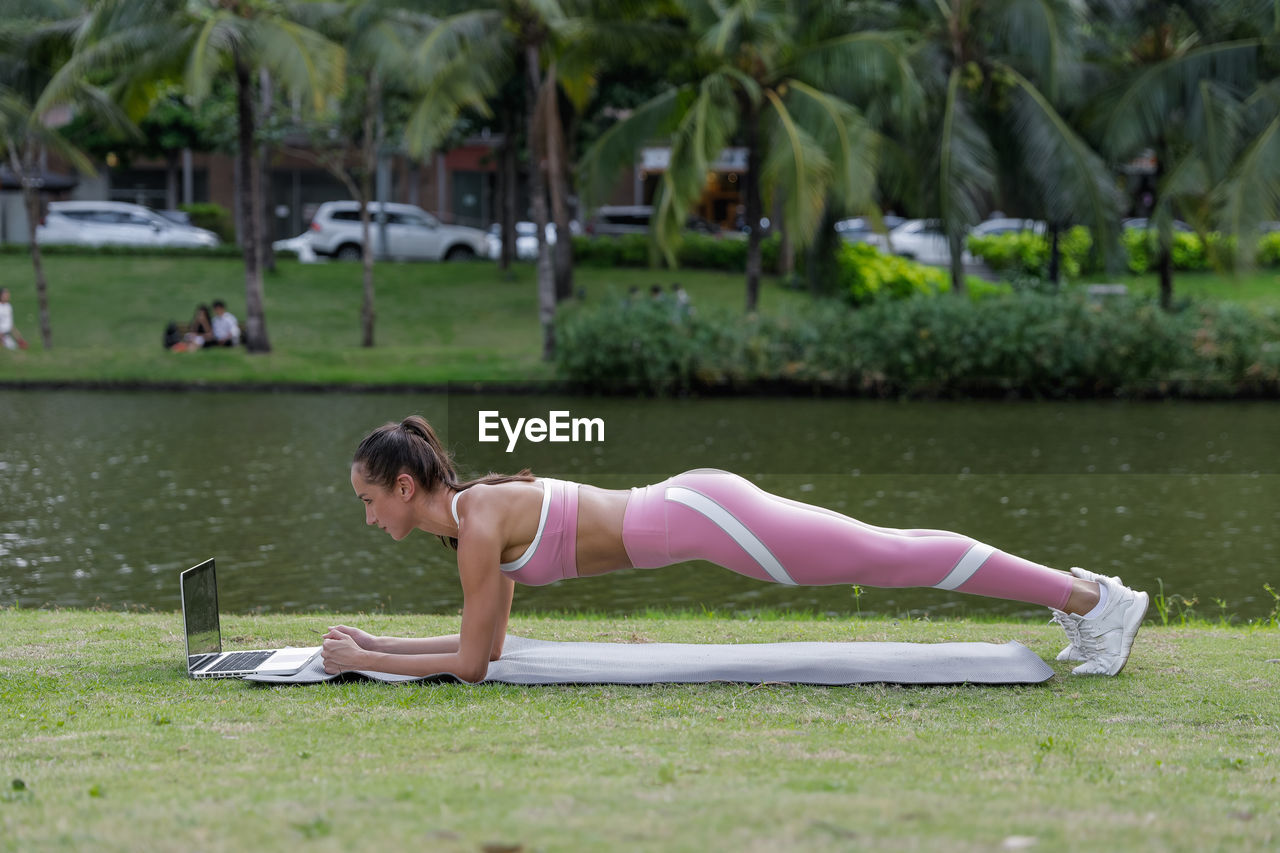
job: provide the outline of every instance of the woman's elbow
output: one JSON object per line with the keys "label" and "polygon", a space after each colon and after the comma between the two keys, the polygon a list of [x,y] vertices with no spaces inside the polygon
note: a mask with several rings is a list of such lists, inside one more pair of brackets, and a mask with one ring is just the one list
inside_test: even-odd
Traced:
{"label": "woman's elbow", "polygon": [[454,673],[460,680],[470,683],[477,683],[484,680],[487,674],[489,661],[485,660],[477,662],[462,662],[458,668],[458,671]]}

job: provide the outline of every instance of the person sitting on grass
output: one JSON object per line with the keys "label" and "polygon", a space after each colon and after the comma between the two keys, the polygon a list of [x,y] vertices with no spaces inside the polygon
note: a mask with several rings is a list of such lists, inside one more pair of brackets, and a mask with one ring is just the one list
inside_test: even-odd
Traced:
{"label": "person sitting on grass", "polygon": [[13,307],[10,301],[10,290],[6,287],[0,287],[0,343],[8,350],[27,349],[27,343],[15,327],[13,319]]}
{"label": "person sitting on grass", "polygon": [[714,469],[695,469],[646,487],[615,491],[549,478],[534,478],[527,469],[515,475],[492,474],[463,483],[429,423],[417,415],[373,429],[360,443],[351,464],[350,483],[365,507],[365,521],[400,541],[416,529],[435,535],[455,550],[464,598],[460,634],[433,638],[376,637],[354,627],[335,625],[324,636],[322,655],[326,673],[367,670],[418,676],[447,672],[469,682],[481,681],[502,652],[516,582],[534,586],[632,568],[651,568],[704,559],[761,581],[795,585],[925,586],[1046,605],[1070,640],[1057,659],[1081,661],[1074,674],[1117,675],[1124,666],[1148,605],[1148,594],[1129,589],[1118,580],[1074,567],[1070,573],[1050,569],[952,531],[878,528],[827,509],[769,494],[738,475]]}
{"label": "person sitting on grass", "polygon": [[227,310],[224,302],[219,298],[213,302],[213,308],[214,316],[212,321],[213,343],[218,346],[231,347],[238,345],[241,335],[241,331],[236,317]]}
{"label": "person sitting on grass", "polygon": [[212,319],[209,307],[201,303],[197,308],[190,325],[182,340],[172,345],[170,349],[176,352],[182,352],[198,350],[213,339]]}

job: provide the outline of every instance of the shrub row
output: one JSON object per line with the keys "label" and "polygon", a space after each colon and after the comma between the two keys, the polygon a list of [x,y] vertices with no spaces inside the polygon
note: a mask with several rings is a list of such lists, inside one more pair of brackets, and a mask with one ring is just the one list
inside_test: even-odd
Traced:
{"label": "shrub row", "polygon": [[[973,236],[968,239],[969,251],[996,271],[1041,276],[1046,273],[1049,259],[1048,237],[1030,232],[1017,232],[985,237]],[[1205,240],[1196,234],[1178,232],[1173,235],[1172,258],[1174,270],[1183,271],[1207,270],[1216,264],[1223,266],[1230,265],[1236,239],[1211,232]],[[1062,233],[1059,242],[1062,272],[1070,278],[1084,273],[1101,271],[1102,258],[1092,253],[1093,241],[1087,227],[1077,226]],[[1121,240],[1128,269],[1136,274],[1154,271],[1158,251],[1156,231],[1131,229],[1124,232]],[[1254,262],[1263,267],[1280,267],[1280,232],[1270,232],[1258,240]]]}
{"label": "shrub row", "polygon": [[[594,266],[632,266],[647,267],[662,260],[651,237],[645,234],[594,237],[578,236],[573,237],[574,262]],[[677,263],[683,268],[702,268],[745,273],[747,251],[747,241],[744,236],[732,234],[718,237],[686,231],[676,252]],[[776,234],[765,238],[761,244],[762,269],[765,274],[777,274],[779,267],[780,237]]]}
{"label": "shrub row", "polygon": [[[242,256],[241,248],[233,244],[225,244],[215,247],[192,248],[184,247],[108,245],[98,247],[67,244],[45,244],[41,243],[41,255],[85,256],[191,257],[238,258]],[[15,255],[29,255],[30,251],[28,244],[4,243],[0,245],[0,254]]]}
{"label": "shrub row", "polygon": [[571,306],[561,313],[557,347],[559,376],[584,390],[599,393],[671,394],[781,386],[794,389],[888,396],[1032,395],[1037,396],[1159,395],[1184,396],[1277,395],[1280,388],[1280,314],[1256,314],[1230,303],[1197,305],[1172,315],[1148,300],[1122,299],[1100,306],[1077,294],[1000,294],[979,300],[922,297],[877,301],[858,311],[833,300],[784,317],[700,312],[679,318],[667,307],[645,301],[629,305]]}

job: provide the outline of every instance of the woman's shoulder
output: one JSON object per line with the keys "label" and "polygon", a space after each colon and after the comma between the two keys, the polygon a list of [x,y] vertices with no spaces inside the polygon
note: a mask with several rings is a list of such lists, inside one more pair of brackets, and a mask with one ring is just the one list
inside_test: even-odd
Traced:
{"label": "woman's shoulder", "polygon": [[456,492],[453,498],[453,504],[459,513],[473,511],[485,509],[507,509],[527,501],[536,495],[540,501],[543,490],[543,483],[538,479],[526,481],[512,481],[497,483],[478,483]]}

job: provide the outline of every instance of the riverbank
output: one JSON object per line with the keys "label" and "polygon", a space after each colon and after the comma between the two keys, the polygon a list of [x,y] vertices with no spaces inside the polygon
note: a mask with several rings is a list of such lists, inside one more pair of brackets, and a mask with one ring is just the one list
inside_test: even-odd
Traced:
{"label": "riverbank", "polygon": [[[31,265],[26,255],[0,254],[0,278],[12,289],[16,324],[33,346],[25,352],[0,351],[0,387],[35,388],[294,390],[369,389],[435,391],[477,381],[519,391],[543,391],[556,377],[553,366],[541,360],[534,266],[520,263],[506,276],[492,264],[382,264],[376,268],[376,347],[360,347],[361,282],[359,265],[337,264],[304,265],[284,258],[266,284],[266,318],[274,352],[251,357],[242,350],[171,353],[160,346],[166,322],[188,320],[196,304],[222,297],[243,323],[243,267],[233,258],[50,255],[46,259],[55,349],[45,352],[40,343]],[[624,301],[633,287],[642,293],[680,281],[698,310],[740,312],[744,297],[744,277],[735,273],[584,267],[575,270],[575,283],[587,308]],[[1280,305],[1280,277],[1267,270],[1231,279],[1202,273],[1179,276],[1179,292],[1266,310]],[[776,279],[766,279],[761,290],[761,317],[787,316],[811,302],[806,292],[784,288]],[[1153,277],[1123,278],[1134,294],[1154,290]],[[738,388],[737,392],[788,391],[767,386]]]}
{"label": "riverbank", "polygon": [[[1115,679],[1077,678],[1052,659],[1064,641],[1056,626],[1018,622],[850,620],[772,615],[754,619],[657,613],[627,618],[513,616],[511,632],[543,639],[612,642],[755,642],[803,640],[1020,641],[1051,663],[1058,677],[1035,688],[822,688],[782,685],[515,687],[509,686],[344,684],[305,688],[260,688],[241,682],[192,682],[182,672],[182,626],[178,613],[0,610],[0,768],[0,849],[277,849],[303,844],[318,850],[409,849],[640,850],[909,848],[914,849],[1273,849],[1280,837],[1280,809],[1273,797],[1280,764],[1274,745],[1280,732],[1280,635],[1274,628],[1146,627],[1123,674]],[[228,647],[313,643],[314,629],[342,621],[380,633],[431,634],[456,631],[456,616],[322,614],[225,616],[222,629]]]}

